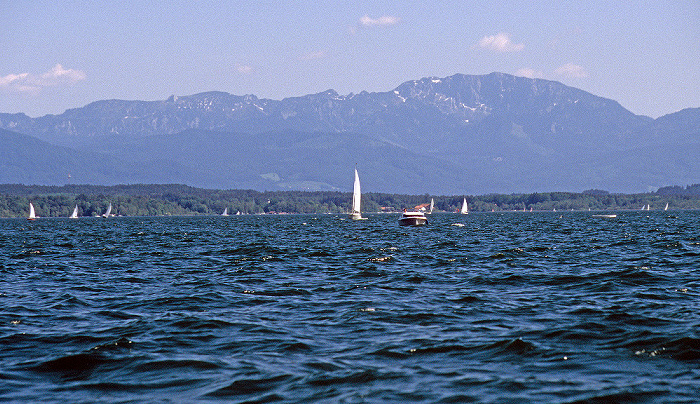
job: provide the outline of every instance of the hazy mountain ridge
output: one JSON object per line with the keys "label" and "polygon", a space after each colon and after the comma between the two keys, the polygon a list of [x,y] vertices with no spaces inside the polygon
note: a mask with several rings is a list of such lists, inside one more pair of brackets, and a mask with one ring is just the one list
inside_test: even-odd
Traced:
{"label": "hazy mountain ridge", "polygon": [[[342,96],[331,90],[316,94],[277,100],[260,99],[253,95],[239,96],[221,92],[209,92],[186,96],[173,96],[163,101],[134,101],[112,100],[96,101],[81,108],[71,109],[60,115],[49,115],[34,119],[21,114],[0,114],[0,127],[23,133],[32,134],[45,140],[60,144],[76,136],[85,138],[110,134],[148,136],[158,134],[170,134],[193,128],[211,130],[241,131],[257,133],[273,130],[340,132],[348,131],[376,134],[396,117],[405,117],[419,110],[424,111],[423,116],[412,116],[413,124],[447,122],[449,126],[466,127],[472,126],[492,115],[512,115],[521,124],[534,119],[550,116],[546,124],[538,123],[533,125],[550,129],[551,120],[561,119],[560,127],[569,124],[581,125],[575,106],[580,102],[579,110],[602,111],[606,115],[615,114],[609,121],[625,127],[644,124],[648,120],[634,115],[614,101],[604,99],[559,83],[540,79],[529,79],[498,73],[482,76],[453,75],[444,79],[430,78],[405,82],[392,91],[375,93],[364,92]],[[606,118],[598,113],[594,117]]]}
{"label": "hazy mountain ridge", "polygon": [[62,146],[57,146],[27,135],[0,129],[0,165],[0,182],[45,185],[59,185],[75,183],[85,183],[105,185],[114,185],[122,183],[136,183],[150,181],[169,183],[186,181],[201,174],[192,169],[171,161],[155,160],[149,162],[139,161],[126,161],[114,156],[92,152],[79,151]]}
{"label": "hazy mountain ridge", "polygon": [[[700,143],[700,108],[684,110],[655,120],[629,112],[618,103],[554,81],[517,77],[500,73],[478,76],[458,74],[444,78],[426,78],[405,82],[391,91],[340,95],[333,90],[279,101],[219,92],[209,92],[157,101],[102,100],[58,115],[30,118],[22,114],[0,114],[0,127],[80,150],[104,152],[126,162],[144,162],[158,158],[199,174],[185,182],[197,186],[308,189],[348,189],[343,170],[363,161],[366,181],[381,188],[377,191],[414,192],[522,192],[547,189],[576,190],[595,188],[623,191],[638,191],[676,183],[674,177],[698,181],[695,159],[686,158],[684,164],[674,164],[676,145]],[[634,154],[663,169],[638,172]],[[177,149],[174,142],[188,145]],[[391,181],[381,180],[390,173]]]}

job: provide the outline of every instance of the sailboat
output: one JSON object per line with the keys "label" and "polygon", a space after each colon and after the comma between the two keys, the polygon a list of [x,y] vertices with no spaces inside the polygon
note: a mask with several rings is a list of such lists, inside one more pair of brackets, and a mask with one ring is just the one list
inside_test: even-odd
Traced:
{"label": "sailboat", "polygon": [[432,214],[432,212],[434,208],[434,198],[431,198],[431,204],[430,202],[429,212],[428,210],[427,214]]}
{"label": "sailboat", "polygon": [[228,212],[228,208],[226,207],[221,215],[224,216],[229,216]]}
{"label": "sailboat", "polygon": [[78,217],[78,206],[76,205],[72,213],[69,217],[69,218],[73,219],[77,219]]}
{"label": "sailboat", "polygon": [[32,221],[38,218],[35,213],[35,210],[33,205],[30,201],[29,206],[29,216],[28,214],[27,220],[32,220]]}
{"label": "sailboat", "polygon": [[667,211],[669,206],[668,202],[667,202],[664,208],[664,211]]}
{"label": "sailboat", "polygon": [[353,188],[352,206],[352,210],[350,216],[351,220],[362,220],[366,219],[361,216],[361,192],[359,176],[356,168],[355,170],[355,174]]}
{"label": "sailboat", "polygon": [[111,212],[112,208],[112,204],[110,203],[107,210],[102,216],[103,218],[107,218],[110,217]]}
{"label": "sailboat", "polygon": [[463,200],[463,203],[460,212],[462,214],[468,214],[468,205],[465,197]]}

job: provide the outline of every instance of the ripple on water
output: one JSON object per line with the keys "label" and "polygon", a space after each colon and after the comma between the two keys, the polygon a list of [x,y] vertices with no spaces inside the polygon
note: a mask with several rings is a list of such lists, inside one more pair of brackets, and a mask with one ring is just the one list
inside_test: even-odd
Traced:
{"label": "ripple on water", "polygon": [[593,220],[587,213],[555,214],[433,214],[427,228],[399,228],[394,215],[377,215],[357,224],[332,216],[152,218],[116,218],[112,220],[48,220],[29,225],[19,220],[0,220],[0,274],[0,357],[2,361],[0,401],[111,402],[229,401],[244,402],[591,402],[628,401],[695,402],[699,374],[693,368],[700,360],[700,344],[696,330],[699,323],[700,212],[677,212],[676,217],[620,211],[614,221]]}

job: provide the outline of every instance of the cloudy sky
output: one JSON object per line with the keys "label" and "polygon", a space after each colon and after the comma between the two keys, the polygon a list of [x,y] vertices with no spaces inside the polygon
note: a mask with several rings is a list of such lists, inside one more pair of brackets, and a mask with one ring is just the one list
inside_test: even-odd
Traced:
{"label": "cloudy sky", "polygon": [[200,0],[45,1],[14,0],[0,3],[0,112],[23,112],[33,117],[58,113],[102,99],[153,100],[214,90],[240,95],[254,94],[262,98],[280,99],[333,89],[341,94],[391,90],[405,81],[427,77],[498,72],[554,80],[618,101],[634,113],[656,117],[700,104],[700,3],[696,0],[660,1],[458,1],[446,2],[416,1],[332,1],[318,2],[273,0],[216,2]]}

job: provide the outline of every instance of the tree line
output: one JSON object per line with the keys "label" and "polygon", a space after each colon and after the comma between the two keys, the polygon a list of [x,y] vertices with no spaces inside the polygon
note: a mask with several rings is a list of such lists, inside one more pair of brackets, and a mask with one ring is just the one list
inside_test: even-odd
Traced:
{"label": "tree line", "polygon": [[[141,184],[108,186],[80,185],[50,186],[7,184],[0,186],[0,217],[26,217],[30,201],[34,205],[37,215],[45,217],[67,217],[77,204],[81,216],[97,216],[103,214],[111,203],[113,214],[127,216],[201,215],[217,215],[227,209],[229,214],[255,214],[296,213],[308,214],[347,213],[351,207],[351,193],[334,191],[270,191],[202,189],[178,184]],[[453,212],[459,210],[465,197],[468,202],[470,211],[560,210],[637,210],[647,205],[653,210],[663,209],[668,204],[671,209],[700,209],[700,183],[684,187],[677,186],[660,188],[657,192],[634,194],[616,194],[598,190],[590,190],[579,193],[567,192],[550,192],[523,194],[501,194],[442,196],[425,194],[415,195],[380,193],[366,193],[362,195],[362,212],[392,212],[427,204],[434,199],[436,211]]]}

